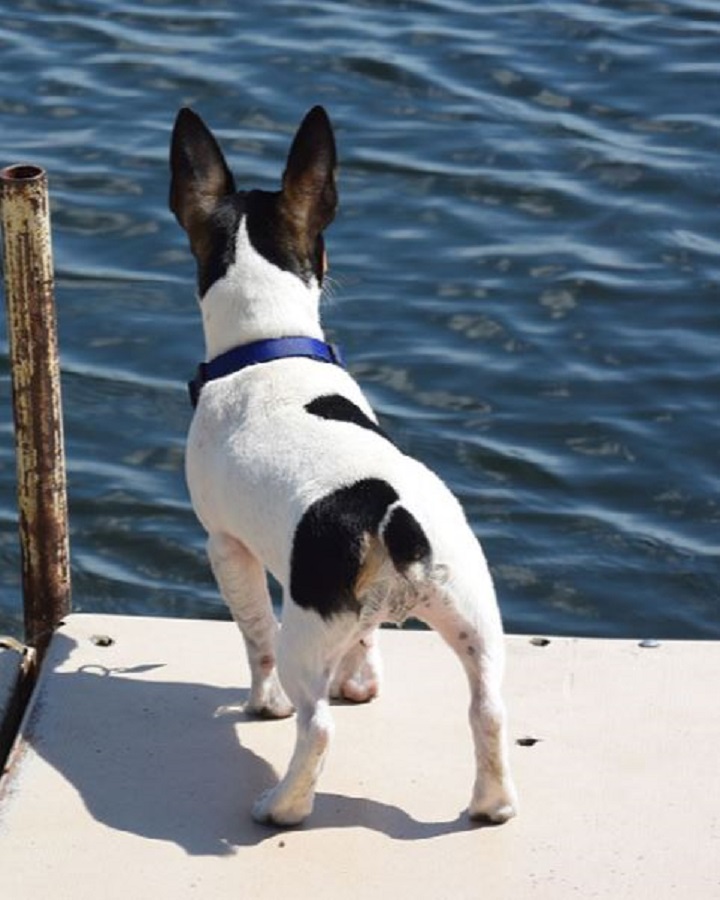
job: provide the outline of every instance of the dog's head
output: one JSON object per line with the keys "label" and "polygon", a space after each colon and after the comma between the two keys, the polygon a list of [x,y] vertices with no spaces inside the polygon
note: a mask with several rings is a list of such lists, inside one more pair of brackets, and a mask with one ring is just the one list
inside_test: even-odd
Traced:
{"label": "dog's head", "polygon": [[321,286],[326,266],[322,231],[334,219],[337,203],[335,179],[336,151],[332,128],[324,108],[316,106],[307,113],[298,130],[289,152],[280,191],[272,192],[259,190],[237,191],[234,180],[217,141],[198,115],[186,107],[179,112],[173,130],[170,161],[171,167],[170,207],[189,238],[192,251],[197,263],[199,296],[201,300],[214,285],[229,277],[241,290],[246,282],[268,281],[268,265],[297,278],[308,288],[316,290]]}

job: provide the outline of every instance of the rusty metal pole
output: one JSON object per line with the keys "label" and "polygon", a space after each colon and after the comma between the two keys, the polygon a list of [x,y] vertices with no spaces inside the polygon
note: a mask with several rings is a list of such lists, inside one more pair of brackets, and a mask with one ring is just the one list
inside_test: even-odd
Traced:
{"label": "rusty metal pole", "polygon": [[26,643],[35,648],[41,658],[57,625],[70,610],[70,580],[66,482],[48,195],[46,174],[40,167],[17,164],[0,171],[0,202],[3,237],[4,273],[12,378],[17,464],[17,481]]}

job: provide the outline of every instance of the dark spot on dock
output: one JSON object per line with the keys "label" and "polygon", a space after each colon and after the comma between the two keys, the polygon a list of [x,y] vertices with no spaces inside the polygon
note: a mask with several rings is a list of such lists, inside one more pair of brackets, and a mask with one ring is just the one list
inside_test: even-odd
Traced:
{"label": "dark spot on dock", "polygon": [[113,638],[108,635],[97,634],[91,636],[90,639],[91,643],[99,647],[107,647],[112,646],[115,642]]}
{"label": "dark spot on dock", "polygon": [[530,747],[534,746],[541,741],[541,739],[527,736],[526,737],[518,738],[516,741],[516,745],[524,747]]}
{"label": "dark spot on dock", "polygon": [[551,643],[550,639],[543,637],[534,637],[529,641],[533,646],[542,647],[546,647]]}

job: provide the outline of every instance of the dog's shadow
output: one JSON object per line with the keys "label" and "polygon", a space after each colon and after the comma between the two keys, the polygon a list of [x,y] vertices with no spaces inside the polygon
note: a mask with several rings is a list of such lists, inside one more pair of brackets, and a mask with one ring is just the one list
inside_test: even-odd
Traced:
{"label": "dog's shadow", "polygon": [[[229,855],[241,846],[254,846],[277,836],[278,830],[252,823],[249,812],[258,794],[277,783],[277,775],[269,764],[242,744],[243,721],[251,725],[241,708],[248,692],[196,683],[166,681],[142,676],[162,666],[150,664],[128,669],[108,669],[89,665],[73,671],[55,671],[47,685],[41,685],[25,729],[28,743],[76,789],[90,814],[105,826],[155,840],[173,842],[192,855]],[[419,822],[397,807],[366,799],[319,793],[311,819],[302,827],[311,829],[357,827],[379,831],[396,840],[421,840],[473,827],[464,815],[447,822]],[[71,653],[75,642],[60,633],[54,640],[55,659]],[[273,727],[273,723],[252,723],[252,727]]]}

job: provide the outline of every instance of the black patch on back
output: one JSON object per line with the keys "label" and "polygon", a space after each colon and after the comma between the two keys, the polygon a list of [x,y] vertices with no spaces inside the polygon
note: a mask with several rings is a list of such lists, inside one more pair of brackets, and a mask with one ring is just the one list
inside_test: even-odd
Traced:
{"label": "black patch on back", "polygon": [[306,411],[324,419],[351,423],[374,432],[387,440],[390,440],[385,432],[360,409],[356,404],[339,394],[331,394],[318,397],[305,405]]}
{"label": "black patch on back", "polygon": [[359,612],[359,605],[353,592],[359,574],[363,549],[363,538],[366,533],[376,533],[389,505],[398,500],[398,495],[388,483],[380,479],[369,478],[338,490],[317,501],[306,511],[295,533],[291,563],[291,596],[298,605],[306,609],[315,609],[324,619],[345,611]]}

